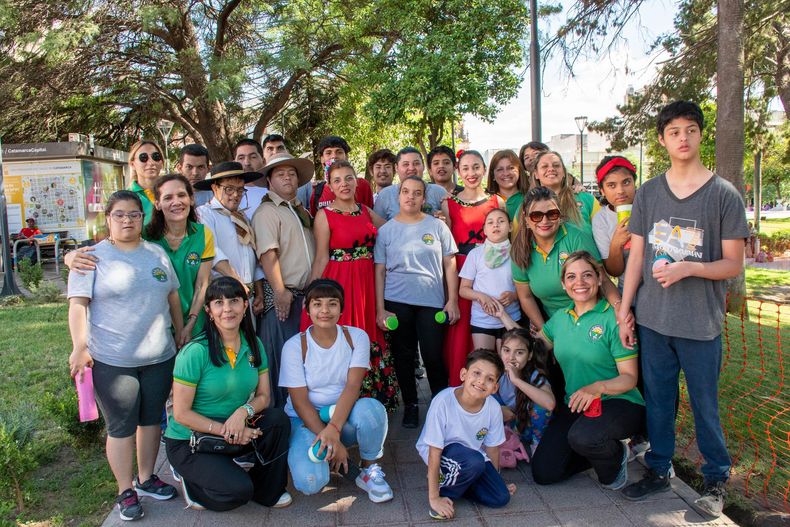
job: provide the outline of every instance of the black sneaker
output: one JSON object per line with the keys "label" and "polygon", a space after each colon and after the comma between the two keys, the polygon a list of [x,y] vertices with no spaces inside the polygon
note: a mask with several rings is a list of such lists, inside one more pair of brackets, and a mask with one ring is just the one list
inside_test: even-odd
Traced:
{"label": "black sneaker", "polygon": [[404,409],[404,414],[402,424],[403,428],[417,428],[419,424],[419,413],[417,404],[413,404],[409,405],[406,405]]}
{"label": "black sneaker", "polygon": [[177,490],[173,486],[166,483],[159,479],[157,475],[153,474],[149,479],[142,483],[140,483],[138,477],[135,477],[134,482],[134,488],[138,494],[160,500],[166,500],[171,499],[178,495]]}
{"label": "black sneaker", "polygon": [[129,488],[116,498],[116,503],[119,509],[121,519],[127,521],[136,520],[143,517],[144,513],[137,494],[133,489]]}
{"label": "black sneaker", "polygon": [[702,495],[694,501],[694,509],[703,514],[712,518],[717,518],[721,516],[724,504],[725,493],[725,482],[719,481],[720,482],[706,483]]}
{"label": "black sneaker", "polygon": [[624,488],[622,492],[625,498],[632,501],[638,501],[646,498],[651,495],[671,489],[669,474],[661,476],[650,467],[641,480]]}
{"label": "black sneaker", "polygon": [[234,463],[235,463],[244,470],[248,470],[254,467],[256,460],[256,455],[255,451],[253,451],[233,458]]}

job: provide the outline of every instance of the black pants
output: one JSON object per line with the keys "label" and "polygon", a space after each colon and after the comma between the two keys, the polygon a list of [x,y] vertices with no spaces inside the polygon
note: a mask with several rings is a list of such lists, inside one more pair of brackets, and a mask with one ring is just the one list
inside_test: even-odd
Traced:
{"label": "black pants", "polygon": [[395,314],[399,323],[398,329],[391,332],[392,353],[394,358],[395,368],[404,403],[404,405],[417,404],[417,392],[414,368],[418,342],[432,394],[434,396],[440,391],[448,386],[448,376],[443,357],[443,342],[444,328],[434,320],[438,308],[416,306],[390,301],[385,301],[385,309]]}
{"label": "black pants", "polygon": [[562,403],[546,430],[534,454],[532,461],[533,478],[537,484],[553,484],[564,480],[592,465],[601,483],[606,484],[612,483],[616,478],[621,465],[624,447],[620,440],[628,438],[642,430],[645,414],[645,407],[620,398],[602,400],[602,415],[595,418],[589,418],[580,413],[573,413]]}
{"label": "black pants", "polygon": [[191,453],[189,440],[178,440],[166,438],[166,450],[169,462],[181,476],[192,499],[209,510],[222,511],[234,509],[252,500],[264,506],[273,506],[285,491],[288,479],[288,467],[287,456],[290,434],[290,420],[281,409],[270,408],[266,410],[262,418],[258,421],[257,426],[263,433],[254,443],[259,458],[264,460],[265,466],[257,459],[254,467],[247,472],[234,463],[232,456],[207,453]]}

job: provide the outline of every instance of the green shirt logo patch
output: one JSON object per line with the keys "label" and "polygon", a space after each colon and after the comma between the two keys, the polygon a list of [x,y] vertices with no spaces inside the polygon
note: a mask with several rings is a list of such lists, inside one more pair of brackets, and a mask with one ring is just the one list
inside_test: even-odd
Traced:
{"label": "green shirt logo patch", "polygon": [[196,252],[191,252],[187,254],[186,259],[187,264],[191,266],[196,266],[200,265],[200,257],[198,253]]}
{"label": "green shirt logo patch", "polygon": [[604,332],[603,326],[599,324],[595,324],[590,328],[589,332],[589,336],[593,341],[597,341],[603,336]]}
{"label": "green shirt logo patch", "polygon": [[476,435],[477,440],[481,441],[485,438],[488,433],[488,429],[484,427],[477,432]]}
{"label": "green shirt logo patch", "polygon": [[566,251],[561,251],[558,256],[559,261],[560,265],[563,265],[569,256],[569,253],[565,252]]}
{"label": "green shirt logo patch", "polygon": [[422,236],[422,241],[427,245],[431,245],[435,242],[433,235],[427,233]]}
{"label": "green shirt logo patch", "polygon": [[152,270],[152,276],[157,280],[161,282],[166,282],[167,280],[167,274],[162,268],[158,267],[157,267]]}

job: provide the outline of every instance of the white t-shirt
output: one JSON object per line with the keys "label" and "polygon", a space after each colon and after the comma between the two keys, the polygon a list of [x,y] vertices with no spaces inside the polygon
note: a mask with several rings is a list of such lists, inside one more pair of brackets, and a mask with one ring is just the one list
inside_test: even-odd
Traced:
{"label": "white t-shirt", "polygon": [[476,413],[470,413],[463,409],[457,399],[454,392],[457,387],[449,387],[437,394],[432,401],[426,417],[424,426],[416,445],[419,454],[427,465],[429,448],[434,447],[442,449],[449,444],[457,443],[474,450],[479,450],[489,462],[484,448],[498,446],[505,442],[505,436],[502,415],[499,403],[491,396],[487,397],[482,409]]}
{"label": "white t-shirt", "polygon": [[[307,338],[307,354],[303,363],[302,359],[301,340],[300,332],[290,338],[284,345],[282,350],[279,386],[284,388],[297,387],[307,387],[309,400],[317,410],[322,407],[336,403],[346,384],[348,376],[348,369],[356,367],[369,369],[370,340],[366,332],[358,328],[347,326],[354,345],[353,353],[344,335],[341,326],[337,326],[337,338],[331,348],[323,348],[313,340],[310,329],[306,330]],[[298,417],[289,395],[284,412],[290,417]]]}
{"label": "white t-shirt", "polygon": [[240,205],[240,211],[244,212],[250,222],[254,214],[263,199],[268,192],[268,188],[262,187],[252,184],[246,184],[245,188],[247,192]]}
{"label": "white t-shirt", "polygon": [[[513,282],[510,258],[508,257],[503,264],[496,268],[492,269],[486,266],[484,260],[484,246],[477,246],[469,253],[459,274],[460,278],[468,279],[473,281],[473,290],[490,296],[496,299],[505,291],[515,292],[515,287]],[[488,329],[502,328],[503,324],[499,318],[486,314],[479,302],[473,301],[471,312],[471,325]],[[521,313],[519,303],[514,301],[505,309],[515,322],[520,320]]]}
{"label": "white t-shirt", "polygon": [[617,218],[617,213],[609,208],[608,205],[601,208],[599,212],[592,218],[592,230],[595,242],[600,254],[601,258],[605,259],[609,257],[609,249],[613,235],[618,223]]}

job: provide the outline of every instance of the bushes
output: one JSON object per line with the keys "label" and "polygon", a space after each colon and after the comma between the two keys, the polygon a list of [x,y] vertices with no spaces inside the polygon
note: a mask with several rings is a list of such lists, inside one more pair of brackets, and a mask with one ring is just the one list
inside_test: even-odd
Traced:
{"label": "bushes", "polygon": [[790,231],[784,230],[783,231],[779,231],[769,235],[760,235],[760,245],[765,248],[767,253],[777,256],[781,255],[786,251],[790,250]]}
{"label": "bushes", "polygon": [[49,392],[44,395],[44,407],[53,421],[67,433],[73,445],[78,448],[95,443],[103,439],[104,424],[102,418],[84,423],[80,422],[76,390],[72,387],[56,394]]}
{"label": "bushes", "polygon": [[24,510],[24,501],[23,484],[27,475],[35,469],[38,465],[33,445],[34,431],[33,427],[32,408],[20,408],[0,414],[0,497],[14,500],[18,511]]}
{"label": "bushes", "polygon": [[18,267],[20,278],[25,288],[32,291],[40,285],[43,279],[43,270],[40,263],[33,264],[29,258],[22,258],[18,263]]}

